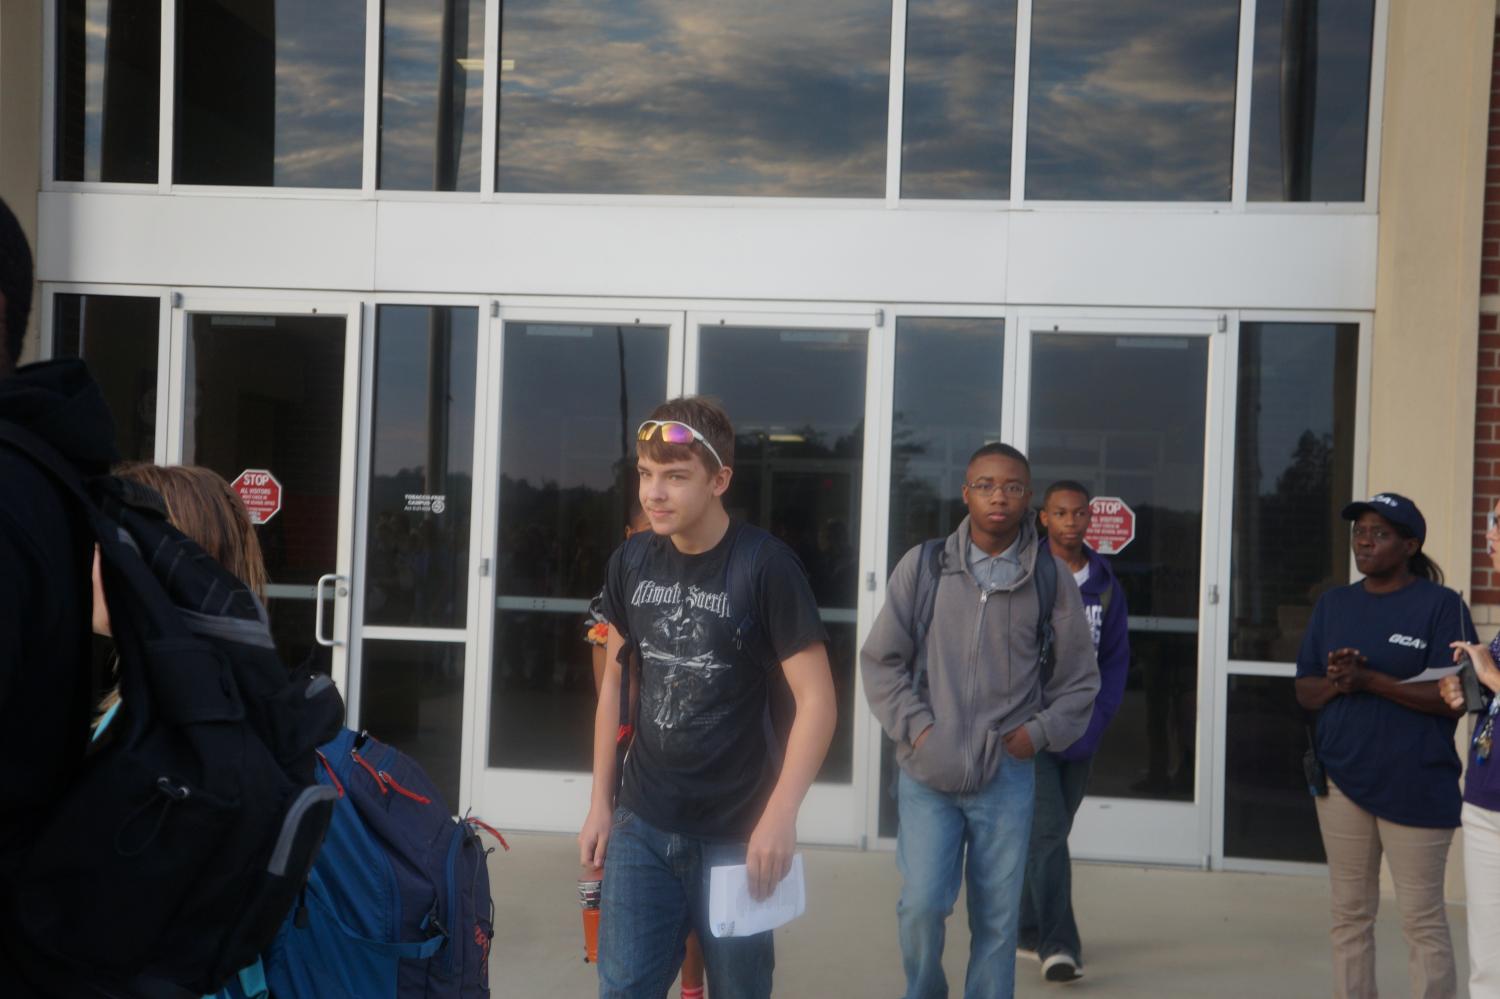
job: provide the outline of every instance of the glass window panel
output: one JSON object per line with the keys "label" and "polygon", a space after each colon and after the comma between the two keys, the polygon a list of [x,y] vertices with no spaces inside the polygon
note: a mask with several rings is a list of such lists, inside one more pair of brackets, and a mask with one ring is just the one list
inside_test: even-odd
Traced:
{"label": "glass window panel", "polygon": [[1027,148],[1026,196],[1033,199],[1226,201],[1230,199],[1239,13],[1239,0],[1202,0],[1186,5],[1177,0],[1140,0],[1129,4],[1106,0],[1035,0],[1032,17]]}
{"label": "glass window panel", "polygon": [[595,697],[589,645],[585,642],[587,602],[603,587],[608,558],[624,537],[635,456],[635,428],[667,395],[668,330],[663,327],[510,322],[505,325],[500,450],[498,594],[490,719],[489,766],[568,771],[590,771]]}
{"label": "glass window panel", "polygon": [[[806,567],[830,637],[829,654],[838,702],[838,727],[818,780],[847,784],[852,774],[855,663],[858,651],[853,628],[858,598],[860,518],[868,331],[864,330],[820,330],[706,326],[700,333],[699,391],[721,400],[736,429],[735,473],[725,503],[732,516],[766,529],[790,546]],[[782,680],[776,691],[778,714],[789,717],[789,694]]]}
{"label": "glass window panel", "polygon": [[148,461],[155,460],[158,378],[158,351],[160,300],[154,297],[66,294],[59,293],[53,299],[54,356],[84,359],[101,389],[115,424],[117,450],[123,460]]}
{"label": "glass window panel", "polygon": [[383,0],[381,101],[379,140],[379,187],[386,189],[436,191],[479,191],[481,124],[484,77],[484,0]]}
{"label": "glass window panel", "polygon": [[1009,199],[1017,10],[1014,3],[973,0],[909,0],[907,7],[906,54],[904,82],[901,195],[911,198]]}
{"label": "glass window panel", "polygon": [[231,482],[245,469],[268,469],[282,485],[282,510],[256,530],[267,562],[273,632],[285,662],[328,670],[327,650],[312,644],[315,580],[336,568],[344,407],[343,398],[347,320],[345,316],[303,315],[282,316],[193,313],[187,319],[183,462],[208,467]]}
{"label": "glass window panel", "polygon": [[57,180],[150,183],[158,181],[161,4],[156,0],[58,0],[54,173]]}
{"label": "glass window panel", "polygon": [[[951,534],[966,513],[961,493],[968,458],[981,444],[1001,438],[1004,355],[1004,319],[900,318],[896,326],[888,573],[911,547],[927,539]],[[883,734],[880,789],[879,835],[894,836],[897,824],[895,799],[889,792],[895,771],[892,741]]]}
{"label": "glass window panel", "polygon": [[1258,201],[1363,201],[1375,0],[1257,0],[1250,139],[1249,198]]}
{"label": "glass window panel", "polygon": [[463,628],[466,624],[473,461],[478,310],[466,307],[384,306],[378,307],[365,618],[369,625]]}
{"label": "glass window panel", "polygon": [[1352,496],[1357,383],[1358,327],[1354,324],[1245,323],[1241,324],[1232,550],[1230,658],[1244,660],[1294,662],[1317,598],[1327,590],[1350,582],[1348,531],[1338,513]]}
{"label": "glass window panel", "polygon": [[1192,801],[1195,791],[1199,607],[1209,340],[1203,337],[1040,334],[1033,339],[1029,455],[1038,497],[1052,481],[1074,479],[1090,487],[1094,494],[1121,497],[1135,510],[1136,540],[1110,560],[1127,596],[1131,618],[1131,665],[1123,704],[1094,759],[1089,793],[1106,796]]}
{"label": "glass window panel", "polygon": [[744,0],[601,0],[509,0],[502,7],[498,189],[505,192],[880,197],[884,195],[891,6],[888,0],[826,0],[815,7]]}
{"label": "glass window panel", "polygon": [[245,186],[360,188],[362,167],[366,3],[362,0],[320,0],[315,4],[294,0],[184,0],[178,4],[174,175],[176,183]]}
{"label": "glass window panel", "polygon": [[1253,859],[1326,863],[1313,797],[1308,792],[1301,761],[1309,745],[1306,716],[1297,704],[1292,677],[1229,676],[1227,703],[1226,756],[1224,821],[1224,851],[1226,856]]}
{"label": "glass window panel", "polygon": [[366,640],[363,645],[360,687],[360,725],[375,737],[412,757],[430,777],[450,809],[460,808],[460,772],[462,741],[465,646],[461,643],[428,643]]}

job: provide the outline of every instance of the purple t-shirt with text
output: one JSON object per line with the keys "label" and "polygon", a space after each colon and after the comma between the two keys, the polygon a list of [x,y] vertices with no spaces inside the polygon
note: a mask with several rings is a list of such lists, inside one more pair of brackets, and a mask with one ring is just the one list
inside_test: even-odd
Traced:
{"label": "purple t-shirt with text", "polygon": [[[1493,749],[1487,761],[1480,763],[1471,739],[1465,782],[1464,801],[1487,810],[1500,812],[1500,762]],[[1474,720],[1476,733],[1485,725],[1489,712],[1498,712],[1497,699],[1491,697],[1488,712],[1477,715]],[[1490,645],[1491,656],[1500,661],[1500,634],[1496,634]],[[1500,724],[1500,718],[1495,719]]]}

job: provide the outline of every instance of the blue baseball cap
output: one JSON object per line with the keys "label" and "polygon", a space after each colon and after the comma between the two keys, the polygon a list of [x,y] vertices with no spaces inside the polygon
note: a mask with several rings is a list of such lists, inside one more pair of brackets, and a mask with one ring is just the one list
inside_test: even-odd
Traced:
{"label": "blue baseball cap", "polygon": [[1343,519],[1353,521],[1366,512],[1373,512],[1403,529],[1418,540],[1425,543],[1426,527],[1425,518],[1412,500],[1397,493],[1385,492],[1372,496],[1369,500],[1350,502],[1340,513]]}

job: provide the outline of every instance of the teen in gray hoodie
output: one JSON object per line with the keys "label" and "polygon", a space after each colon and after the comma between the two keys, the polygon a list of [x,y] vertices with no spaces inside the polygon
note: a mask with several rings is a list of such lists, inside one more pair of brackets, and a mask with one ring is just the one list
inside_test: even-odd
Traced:
{"label": "teen in gray hoodie", "polygon": [[[1034,802],[1034,753],[1044,749],[1063,751],[1086,731],[1100,683],[1090,629],[1072,573],[1059,564],[1053,614],[1055,664],[1045,682],[1039,662],[1037,558],[1054,558],[1039,540],[1031,512],[1030,468],[1023,454],[1005,444],[980,447],[969,463],[964,495],[970,514],[945,544],[932,621],[921,650],[913,642],[921,547],[908,551],[892,574],[884,605],[861,652],[862,683],[874,714],[897,745],[899,814],[898,863],[904,881],[898,911],[908,999],[947,995],[941,961],[945,926],[967,868],[971,949],[964,996],[968,999],[1005,999],[1013,994],[1019,900]],[[924,658],[926,675],[920,690],[914,681],[917,658]]]}

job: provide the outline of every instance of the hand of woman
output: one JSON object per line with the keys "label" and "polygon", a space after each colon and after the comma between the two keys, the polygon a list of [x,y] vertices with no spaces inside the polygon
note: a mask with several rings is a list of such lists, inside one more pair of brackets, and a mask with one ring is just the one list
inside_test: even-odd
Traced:
{"label": "hand of woman", "polygon": [[1447,705],[1456,712],[1465,709],[1465,698],[1463,694],[1461,682],[1457,675],[1445,677],[1439,681],[1439,694]]}
{"label": "hand of woman", "polygon": [[1463,654],[1467,654],[1473,664],[1479,681],[1493,693],[1500,693],[1500,672],[1487,646],[1473,643],[1455,642],[1450,645],[1455,651],[1454,655],[1455,661]]}

